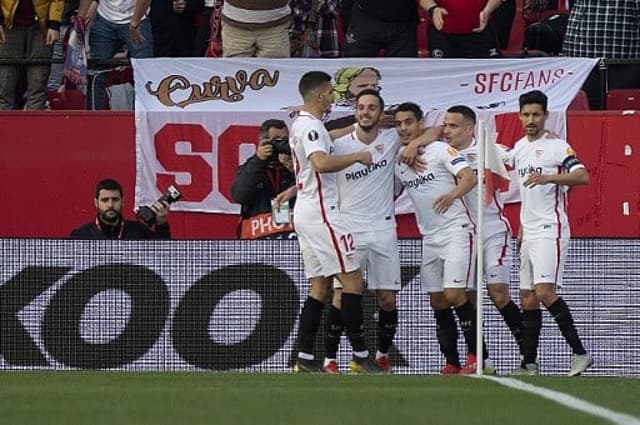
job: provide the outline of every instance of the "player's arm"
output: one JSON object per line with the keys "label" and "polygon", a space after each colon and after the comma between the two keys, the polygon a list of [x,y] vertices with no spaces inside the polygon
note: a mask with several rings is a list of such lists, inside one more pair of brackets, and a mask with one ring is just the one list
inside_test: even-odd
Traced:
{"label": "player's arm", "polygon": [[473,172],[470,167],[461,168],[456,175],[457,181],[455,188],[450,192],[439,197],[434,202],[433,207],[436,212],[443,215],[453,203],[455,199],[463,196],[473,189],[473,188],[477,183],[477,177]]}
{"label": "player's arm", "polygon": [[286,203],[291,199],[297,195],[297,185],[293,185],[278,194],[274,199],[274,205],[278,211],[280,208],[280,206]]}
{"label": "player's arm", "polygon": [[339,138],[349,134],[356,130],[356,123],[355,123],[348,126],[334,129],[329,131],[329,135],[331,139],[331,140],[335,140]]}
{"label": "player's arm", "polygon": [[589,176],[588,172],[582,163],[573,155],[566,157],[562,164],[563,169],[567,170],[567,173],[553,174],[531,174],[523,184],[526,187],[532,188],[538,185],[542,185],[551,184],[571,186],[584,185],[589,183]]}
{"label": "player's arm", "polygon": [[322,173],[327,173],[340,171],[358,162],[368,166],[368,165],[372,164],[372,157],[370,151],[363,151],[342,155],[328,155],[322,151],[316,151],[310,154],[309,159],[315,171]]}

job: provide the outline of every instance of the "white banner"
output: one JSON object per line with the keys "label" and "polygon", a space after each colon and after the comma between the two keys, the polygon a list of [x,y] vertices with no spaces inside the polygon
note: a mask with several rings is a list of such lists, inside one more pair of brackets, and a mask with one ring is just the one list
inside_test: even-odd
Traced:
{"label": "white banner", "polygon": [[[354,96],[363,88],[378,88],[389,107],[409,100],[419,104],[427,114],[425,122],[429,125],[440,124],[445,110],[456,103],[472,106],[487,123],[490,130],[495,131],[494,114],[518,111],[518,97],[523,93],[538,88],[549,96],[549,109],[552,113],[551,130],[565,135],[564,112],[579,90],[597,60],[581,58],[544,58],[489,60],[450,59],[429,60],[421,59],[257,59],[253,58],[225,59],[196,58],[179,60],[158,58],[154,59],[133,59],[136,94],[136,136],[137,156],[136,205],[153,203],[170,184],[178,184],[183,190],[183,200],[174,205],[173,210],[224,213],[238,213],[239,208],[230,197],[229,190],[236,168],[254,153],[259,125],[268,118],[280,118],[290,124],[301,104],[298,83],[301,76],[311,70],[323,70],[333,76],[336,102],[327,118],[329,120],[352,113]],[[398,212],[407,212],[408,203],[400,202]]]}

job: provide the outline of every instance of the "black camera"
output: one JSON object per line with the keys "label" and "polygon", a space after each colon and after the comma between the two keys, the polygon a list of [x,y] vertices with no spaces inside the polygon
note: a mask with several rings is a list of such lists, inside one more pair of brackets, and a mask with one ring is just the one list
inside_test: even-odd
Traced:
{"label": "black camera", "polygon": [[[150,226],[154,225],[156,221],[156,213],[148,206],[140,206],[136,212],[136,216]],[[171,185],[167,190],[158,200],[158,202],[163,202],[169,205],[177,201],[182,197],[181,193],[175,186]]]}
{"label": "black camera", "polygon": [[274,136],[269,142],[273,147],[272,153],[270,157],[269,156],[269,161],[273,161],[278,159],[279,154],[291,155],[291,151],[289,143],[288,138],[280,136]]}

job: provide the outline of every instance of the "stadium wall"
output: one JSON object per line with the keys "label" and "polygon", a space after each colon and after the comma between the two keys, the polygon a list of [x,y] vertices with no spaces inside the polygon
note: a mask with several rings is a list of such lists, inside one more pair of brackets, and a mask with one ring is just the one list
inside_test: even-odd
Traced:
{"label": "stadium wall", "polygon": [[[290,370],[299,308],[308,290],[296,241],[85,241],[22,239],[0,239],[0,370],[31,369],[60,370],[93,369],[136,371],[201,371],[285,372]],[[640,248],[639,239],[576,239],[571,242],[562,293],[571,307],[579,332],[596,361],[589,374],[640,376],[640,312],[640,265],[636,259]],[[435,333],[435,323],[426,298],[419,288],[420,240],[400,240],[403,289],[399,296],[400,324],[391,357],[397,373],[436,373],[443,364]],[[496,309],[485,305],[486,338],[492,358],[500,373],[507,373],[518,365],[517,347]],[[542,374],[566,374],[571,353],[549,314],[544,311],[540,355]],[[370,348],[375,334],[375,301],[370,293],[365,299],[365,314]],[[343,338],[339,359],[344,368],[349,358],[348,342]],[[512,270],[512,296],[517,297],[518,278],[515,266]],[[315,345],[322,351],[321,335]],[[460,340],[460,353],[466,352]]]}
{"label": "stadium wall", "polygon": [[[134,118],[132,112],[6,112],[0,113],[0,163],[2,190],[2,219],[0,223],[0,238],[25,237],[64,238],[77,226],[94,219],[93,192],[97,181],[108,176],[118,179],[124,185],[125,205],[132,209],[135,180],[135,165]],[[640,126],[640,114],[631,112],[569,112],[568,117],[568,138],[591,173],[591,185],[572,189],[570,197],[570,211],[572,234],[577,237],[619,237],[634,238],[640,236],[640,176],[638,172],[640,143],[637,131]],[[236,238],[237,215],[173,212],[171,216],[172,232],[176,239],[205,239]],[[510,145],[523,134],[515,114],[498,116],[499,142]],[[219,175],[220,187],[213,188],[228,198],[236,164],[222,159],[214,171]],[[418,237],[413,216],[399,216],[399,232],[401,237]],[[518,205],[510,205],[507,210],[515,230],[517,226]]]}

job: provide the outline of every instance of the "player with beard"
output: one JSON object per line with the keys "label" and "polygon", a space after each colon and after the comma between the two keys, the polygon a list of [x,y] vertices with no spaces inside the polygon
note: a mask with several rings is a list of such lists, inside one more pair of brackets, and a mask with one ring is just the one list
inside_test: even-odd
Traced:
{"label": "player with beard", "polygon": [[563,336],[573,352],[573,356],[568,376],[579,375],[593,364],[593,357],[585,349],[577,332],[569,307],[556,291],[561,285],[570,236],[569,224],[566,210],[568,187],[589,183],[589,175],[584,165],[577,159],[575,150],[564,140],[545,134],[545,123],[548,118],[547,96],[538,89],[519,96],[520,111],[519,116],[526,135],[515,144],[512,152],[512,165],[516,168],[521,199],[520,228],[517,243],[520,253],[520,293],[523,312],[523,360],[520,368],[513,372],[518,375],[538,375],[537,353],[542,320],[540,302],[544,305],[555,320]]}
{"label": "player with beard", "polygon": [[94,203],[97,211],[96,219],[72,231],[71,239],[122,239],[126,240],[147,239],[170,239],[170,229],[166,217],[169,211],[169,205],[163,202],[157,201],[150,207],[156,213],[156,222],[153,230],[143,223],[138,221],[125,220],[122,215],[123,193],[121,185],[113,179],[103,179],[96,186]]}
{"label": "player with beard", "polygon": [[[335,140],[335,154],[347,154],[365,150],[371,153],[374,162],[368,166],[354,164],[338,172],[338,184],[339,202],[342,218],[352,233],[355,245],[357,260],[366,276],[367,289],[375,290],[380,308],[378,319],[378,348],[375,358],[376,364],[384,371],[389,373],[391,369],[388,353],[394,338],[398,321],[398,311],[396,307],[396,294],[401,289],[400,264],[398,252],[393,192],[394,176],[394,166],[400,143],[395,129],[380,129],[380,119],[384,109],[384,102],[377,90],[365,89],[358,94],[355,99],[357,127],[354,131]],[[337,362],[337,352],[342,330],[342,323],[340,319],[341,284],[334,280],[334,298],[328,314],[327,326],[326,353],[323,370],[328,373],[339,373]]]}

